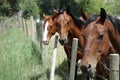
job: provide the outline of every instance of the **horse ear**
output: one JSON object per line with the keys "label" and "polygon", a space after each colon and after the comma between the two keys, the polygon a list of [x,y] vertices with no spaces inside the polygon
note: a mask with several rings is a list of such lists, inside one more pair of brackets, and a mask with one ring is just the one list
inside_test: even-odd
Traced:
{"label": "horse ear", "polygon": [[54,13],[58,14],[60,12],[58,10],[54,9],[53,8]]}
{"label": "horse ear", "polygon": [[43,13],[43,17],[46,17],[45,13]]}
{"label": "horse ear", "polygon": [[68,15],[69,13],[70,15],[70,7],[68,6],[66,11]]}
{"label": "horse ear", "polygon": [[81,11],[81,16],[82,16],[84,20],[86,20],[90,18],[90,15],[89,15],[82,10],[84,9],[81,9],[80,13]]}
{"label": "horse ear", "polygon": [[104,22],[106,18],[106,12],[104,8],[101,8],[100,17],[100,21],[104,23]]}

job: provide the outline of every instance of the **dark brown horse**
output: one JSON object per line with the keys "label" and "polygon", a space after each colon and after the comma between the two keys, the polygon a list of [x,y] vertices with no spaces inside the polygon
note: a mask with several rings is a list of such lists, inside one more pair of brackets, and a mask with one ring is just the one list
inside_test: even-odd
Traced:
{"label": "dark brown horse", "polygon": [[[84,37],[85,47],[84,51],[84,55],[81,62],[81,68],[83,73],[89,76],[92,76],[94,73],[96,68],[97,69],[103,71],[105,71],[100,73],[96,72],[96,76],[97,76],[96,80],[102,80],[97,77],[101,77],[100,76],[104,77],[104,78],[109,80],[109,72],[107,68],[106,67],[110,68],[109,67],[109,61],[108,57],[110,53],[117,51],[119,52],[118,47],[116,48],[117,47],[112,48],[114,47],[112,45],[116,42],[115,40],[118,35],[115,35],[115,34],[119,34],[116,29],[114,23],[116,22],[112,21],[114,19],[110,16],[107,16],[105,11],[102,7],[101,10],[100,15],[96,16],[93,17],[88,20],[85,25],[83,29],[82,34]],[[111,35],[113,36],[112,39],[110,39]],[[103,68],[101,67],[98,66],[103,66]],[[112,43],[113,38],[114,40],[114,42],[113,41]],[[113,35],[114,33],[114,36]],[[119,43],[119,40],[118,41]],[[104,74],[101,74],[102,73]],[[115,48],[115,50],[114,49]]]}
{"label": "dark brown horse", "polygon": [[[79,47],[77,53],[77,61],[82,58],[83,54],[84,43],[83,42],[83,37],[81,35],[81,30],[84,24],[84,21],[80,19],[75,17],[70,11],[70,8],[67,8],[67,10],[55,17],[54,21],[55,21],[58,31],[58,32],[60,36],[59,42],[60,42],[62,46],[63,44],[65,51],[66,51],[69,65],[70,67],[71,56],[71,52],[72,42],[73,38],[78,38],[78,45]],[[85,14],[83,14],[83,16],[86,15],[84,18],[84,19],[88,19],[89,17],[89,15]],[[76,67],[76,74],[77,72],[77,65]],[[82,13],[84,13],[83,10]]]}
{"label": "dark brown horse", "polygon": [[112,25],[108,27],[108,30],[109,38],[113,46],[119,54],[120,52],[120,43],[119,45],[120,41],[120,18],[119,18],[115,17],[117,18],[111,19],[110,20],[112,24]]}
{"label": "dark brown horse", "polygon": [[[70,18],[70,20],[72,20],[72,23],[70,22],[71,24],[73,24],[73,27],[70,26],[70,29],[71,29],[72,33],[68,33],[68,42],[67,43],[65,43],[65,45],[64,45],[64,49],[67,55],[68,63],[70,68],[70,61],[71,61],[71,47],[72,47],[72,40],[73,38],[79,38],[80,40],[79,40],[79,45],[83,44],[81,43],[82,37],[81,37],[81,32],[80,32],[80,29],[82,26],[83,25],[83,21],[82,20],[84,20],[84,19],[86,20],[87,19],[89,18],[89,15],[85,13],[81,10],[82,15],[83,15],[84,19],[80,20],[76,18],[72,15],[72,17],[70,16],[70,14],[68,15],[68,13],[70,13],[68,9],[68,13],[65,12],[63,13],[56,10],[53,11],[57,14],[54,16],[47,15],[47,16],[45,14],[43,15],[44,16],[44,29],[46,30],[44,32],[43,42],[44,44],[48,44],[49,43],[49,41],[53,34],[55,34],[55,32],[58,32],[61,35],[61,31],[60,31],[61,28],[58,26],[59,25],[56,20],[58,20],[59,19],[60,20],[61,18],[59,19],[60,16],[63,15],[66,16],[67,19],[67,17]],[[82,48],[83,48],[83,45],[82,45],[82,48],[79,48],[77,52],[77,61],[82,58],[83,55],[82,51],[83,51]],[[64,19],[62,19],[64,23]],[[76,67],[76,70],[77,70],[77,67]],[[67,14],[68,16],[66,16]],[[53,20],[55,20],[54,22]],[[79,25],[81,26],[79,27]],[[74,30],[72,31],[72,29]],[[69,27],[69,24],[68,27]],[[80,35],[80,38],[79,35]],[[62,43],[63,44],[64,42]],[[81,22],[79,23],[79,22]],[[76,26],[74,27],[74,26]],[[56,29],[56,28],[58,28]],[[76,30],[78,30],[76,31]],[[57,27],[56,26],[57,26]],[[60,29],[59,28],[60,28]],[[73,33],[74,33],[74,34]],[[80,46],[81,47],[81,46]],[[77,71],[76,72],[77,72]]]}

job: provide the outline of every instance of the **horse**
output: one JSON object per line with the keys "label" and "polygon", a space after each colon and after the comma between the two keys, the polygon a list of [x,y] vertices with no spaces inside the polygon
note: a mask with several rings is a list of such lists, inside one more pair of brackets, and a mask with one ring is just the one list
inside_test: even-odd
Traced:
{"label": "horse", "polygon": [[43,12],[44,22],[43,26],[44,30],[43,34],[44,34],[43,36],[43,40],[42,40],[45,45],[48,45],[51,38],[57,31],[56,24],[55,26],[54,20],[54,16],[49,15],[45,15]]}
{"label": "horse", "polygon": [[[80,64],[83,73],[88,76],[91,76],[92,77],[95,72],[95,69],[98,69],[105,72],[101,72],[105,74],[103,74],[96,72],[96,78],[94,79],[98,80],[102,80],[99,77],[104,78],[103,80],[106,79],[110,80],[109,79],[109,69],[108,71],[109,65],[109,57],[108,59],[109,54],[116,52],[116,51],[119,52],[118,47],[116,48],[113,44],[117,42],[116,40],[115,42],[116,37],[115,33],[118,34],[116,26],[115,25],[114,26],[115,22],[111,16],[107,15],[106,16],[106,12],[105,9],[101,8],[100,15],[97,15],[92,17],[88,20],[86,22],[82,30],[82,34],[84,38],[85,46],[84,51],[84,55],[81,62],[81,66]],[[111,35],[113,36],[111,40]],[[102,66],[104,67],[99,67]],[[115,41],[112,41],[113,40]],[[119,40],[118,41],[119,43]]]}
{"label": "horse", "polygon": [[108,30],[109,38],[113,46],[117,51],[119,54],[120,52],[120,43],[119,45],[120,41],[120,17],[119,16],[117,17],[113,18],[115,19],[110,19],[110,20],[112,24],[109,28],[108,26]]}
{"label": "horse", "polygon": [[55,35],[56,32],[58,32],[56,25],[55,21],[54,23],[54,18],[60,14],[64,12],[63,11],[59,11],[55,9],[53,9],[53,10],[55,14],[53,15],[46,15],[43,13],[44,20],[43,27],[44,31],[43,34],[43,38],[42,43],[43,41],[44,45],[48,45],[50,40],[53,35]]}
{"label": "horse", "polygon": [[[84,49],[83,51],[84,47],[83,38],[81,35],[81,30],[84,24],[84,20],[80,20],[82,19],[76,17],[70,12],[70,8],[68,6],[67,10],[55,17],[54,21],[56,24],[57,30],[58,28],[58,32],[60,36],[59,42],[64,46],[64,49],[67,53],[67,57],[69,61],[68,62],[70,68],[71,57],[71,53],[72,49],[71,50],[73,38],[78,38],[78,45],[79,47],[77,51],[77,57],[76,64],[78,60],[83,58],[81,57],[85,54],[83,54]],[[89,15],[85,14],[81,9],[81,13],[83,14],[85,20],[89,18]],[[75,74],[75,80],[77,79],[77,67],[76,65]]]}

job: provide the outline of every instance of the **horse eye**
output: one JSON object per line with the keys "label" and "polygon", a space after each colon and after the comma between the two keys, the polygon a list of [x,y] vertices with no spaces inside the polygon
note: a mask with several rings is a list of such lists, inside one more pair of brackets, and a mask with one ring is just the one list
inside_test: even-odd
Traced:
{"label": "horse eye", "polygon": [[81,36],[84,36],[84,33],[81,33]]}
{"label": "horse eye", "polygon": [[60,24],[58,23],[56,23],[56,26],[59,30],[60,28]]}
{"label": "horse eye", "polygon": [[51,30],[52,26],[50,26],[49,25],[48,30]]}
{"label": "horse eye", "polygon": [[99,40],[103,40],[104,34],[100,34],[97,38]]}
{"label": "horse eye", "polygon": [[70,21],[68,21],[67,24],[70,24]]}

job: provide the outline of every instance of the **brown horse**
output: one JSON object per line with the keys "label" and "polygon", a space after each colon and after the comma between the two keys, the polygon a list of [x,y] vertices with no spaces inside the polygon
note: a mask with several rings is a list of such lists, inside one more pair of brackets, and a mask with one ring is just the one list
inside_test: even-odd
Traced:
{"label": "brown horse", "polygon": [[59,11],[55,9],[53,9],[54,13],[53,17],[52,15],[45,15],[43,12],[44,21],[43,30],[44,28],[43,36],[43,40],[42,40],[45,45],[48,45],[51,38],[56,32],[58,32],[56,25],[55,21],[54,23],[54,18],[60,14],[64,13],[62,12],[64,11]]}
{"label": "brown horse", "polygon": [[119,45],[120,41],[120,18],[119,18],[115,17],[117,18],[111,19],[110,20],[112,24],[112,25],[108,27],[108,30],[109,38],[113,46],[119,54],[120,52],[120,43]]}
{"label": "brown horse", "polygon": [[[77,61],[82,58],[83,54],[84,43],[83,42],[83,37],[81,35],[81,30],[84,24],[84,21],[80,20],[82,19],[77,18],[70,12],[70,8],[67,8],[67,10],[55,17],[54,21],[55,21],[58,31],[58,32],[60,36],[59,43],[60,41],[61,45],[63,45],[65,50],[67,54],[67,57],[69,61],[68,60],[69,66],[70,67],[71,56],[71,52],[72,42],[73,38],[78,38],[78,45],[79,47],[77,53],[77,58],[76,62]],[[88,19],[89,17],[89,15],[85,14],[82,10],[81,12],[83,13],[84,19]],[[77,72],[77,65],[76,67],[76,74]],[[75,73],[75,77],[76,79],[76,75]],[[84,16],[85,15],[87,16]]]}
{"label": "brown horse", "polygon": [[56,26],[54,22],[54,16],[48,15],[43,14],[44,18],[44,22],[43,29],[44,27],[44,31],[43,35],[44,33],[43,38],[43,43],[46,45],[50,44],[49,43],[50,38],[57,32],[57,30]]}
{"label": "brown horse", "polygon": [[[104,74],[98,73],[96,71],[96,78],[97,76],[96,80],[102,80],[97,77],[101,77],[100,76],[104,77],[104,78],[109,80],[109,72],[107,68],[106,67],[110,68],[109,67],[109,61],[108,57],[111,52],[115,52],[114,47],[117,50],[118,47],[116,48],[111,45],[113,45],[112,38],[110,42],[110,39],[111,35],[109,34],[115,34],[116,28],[115,28],[113,23],[115,22],[111,21],[114,19],[110,16],[107,16],[105,11],[102,7],[101,10],[100,15],[96,16],[93,17],[88,20],[85,25],[83,29],[82,34],[84,37],[85,44],[84,55],[81,62],[81,68],[83,73],[88,76],[92,76],[94,74],[95,70],[95,68],[105,72],[101,72]],[[103,68],[101,67],[98,66],[103,66]],[[119,32],[116,32],[116,34],[117,33]],[[114,42],[116,42],[115,40]],[[115,35],[114,36],[115,38]]]}
{"label": "brown horse", "polygon": [[[65,12],[63,13],[56,10],[53,11],[57,14],[54,16],[47,15],[47,16],[44,14],[43,13],[44,19],[44,27],[45,31],[44,32],[43,43],[45,44],[49,44],[49,41],[53,34],[55,34],[55,32],[59,32],[57,33],[61,34],[61,32],[58,25],[56,21],[60,15],[64,15],[62,14],[67,13]],[[73,36],[73,34],[69,33],[68,37],[68,41],[69,42],[65,43],[64,48],[65,51],[67,56],[69,68],[70,66],[71,54],[72,40],[75,36]],[[74,16],[70,17],[69,15],[68,18],[69,16],[72,21],[74,20],[71,18],[73,17],[75,21],[75,23],[73,22],[74,25],[77,27],[74,28],[73,26],[74,29],[75,31],[71,31],[74,32],[76,31],[76,28],[77,30],[78,31],[74,34],[78,34],[81,36],[81,35],[79,29],[81,27],[83,27],[81,25],[83,25],[83,24],[82,20],[86,19],[85,20],[89,18],[89,15],[85,13],[81,10],[82,16],[83,14],[84,19],[80,20],[80,22],[82,22],[78,24],[79,20],[78,18],[76,21],[76,18]],[[82,50],[83,52],[83,50],[79,48],[79,50],[77,52],[78,57],[77,58],[77,62],[79,58],[80,60],[83,55],[81,52]],[[80,27],[77,26],[76,25],[79,25],[80,24],[80,25]],[[75,37],[79,37],[78,35]],[[80,36],[80,40],[81,40],[81,38]],[[77,71],[77,66],[76,69]],[[54,19],[55,21],[53,21]],[[56,26],[57,24],[57,28]]]}

